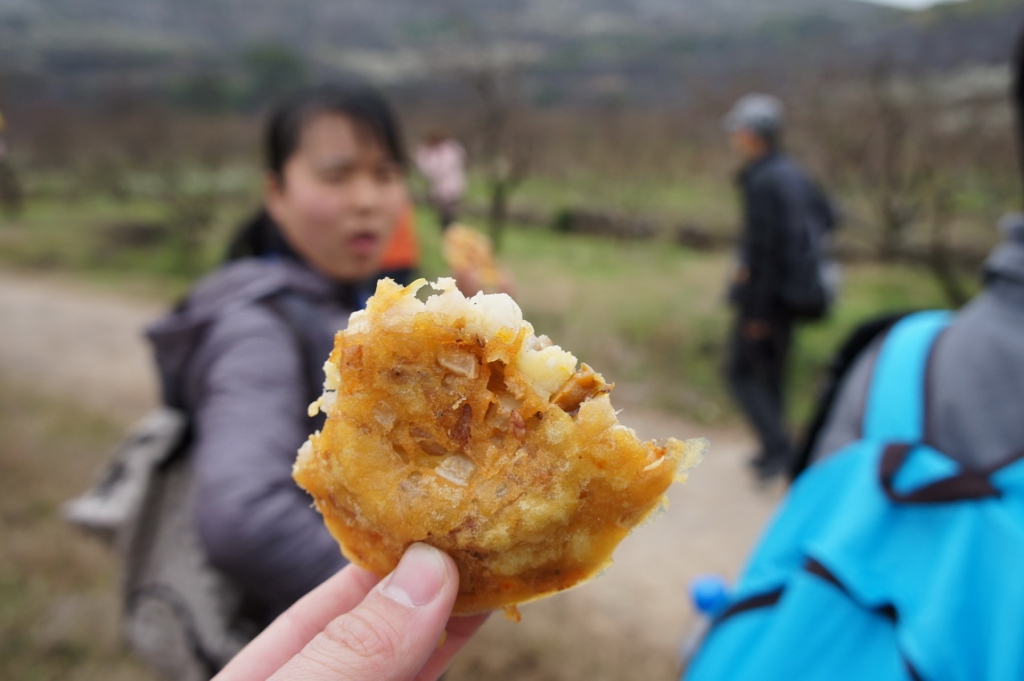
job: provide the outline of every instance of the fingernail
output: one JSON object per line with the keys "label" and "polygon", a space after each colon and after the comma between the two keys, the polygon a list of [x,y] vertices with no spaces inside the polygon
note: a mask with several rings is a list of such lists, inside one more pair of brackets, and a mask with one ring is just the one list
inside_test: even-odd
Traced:
{"label": "fingernail", "polygon": [[438,550],[425,544],[417,543],[409,547],[395,570],[388,579],[382,589],[383,595],[407,607],[421,607],[433,601],[439,594],[447,578],[447,571],[444,559]]}

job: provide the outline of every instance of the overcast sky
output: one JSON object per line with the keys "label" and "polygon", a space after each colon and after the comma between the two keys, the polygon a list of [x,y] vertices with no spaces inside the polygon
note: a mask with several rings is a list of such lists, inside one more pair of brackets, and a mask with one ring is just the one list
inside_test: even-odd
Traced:
{"label": "overcast sky", "polygon": [[909,9],[921,9],[933,6],[933,5],[951,2],[958,2],[963,0],[860,0],[867,2],[904,8]]}

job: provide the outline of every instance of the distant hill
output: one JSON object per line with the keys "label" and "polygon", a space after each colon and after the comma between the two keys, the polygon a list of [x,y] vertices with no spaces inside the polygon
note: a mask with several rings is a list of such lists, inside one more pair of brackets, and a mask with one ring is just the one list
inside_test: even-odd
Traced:
{"label": "distant hill", "polygon": [[443,49],[448,58],[472,59],[478,50],[521,66],[536,97],[552,101],[585,99],[609,94],[641,101],[671,98],[675,81],[696,73],[723,80],[755,68],[761,72],[789,69],[838,55],[862,55],[884,51],[951,69],[964,62],[1002,60],[1024,15],[1024,3],[1011,0],[976,0],[915,15],[851,0],[133,0],[0,0],[0,70],[30,74],[66,94],[129,87],[146,88],[238,69],[239,55],[259,44],[288,50],[316,73],[358,72],[384,84],[407,86],[433,78],[438,64],[425,57]]}
{"label": "distant hill", "polygon": [[892,13],[880,8],[849,0],[576,0],[336,0],[79,0],[0,0],[0,23],[19,29],[7,36],[24,45],[87,45],[110,39],[135,45],[146,42],[162,46],[175,43],[216,51],[255,41],[279,41],[314,51],[323,48],[396,48],[444,40],[467,24],[506,39],[550,41],[582,36],[673,31],[686,33],[731,31],[778,19],[813,15],[844,23]]}

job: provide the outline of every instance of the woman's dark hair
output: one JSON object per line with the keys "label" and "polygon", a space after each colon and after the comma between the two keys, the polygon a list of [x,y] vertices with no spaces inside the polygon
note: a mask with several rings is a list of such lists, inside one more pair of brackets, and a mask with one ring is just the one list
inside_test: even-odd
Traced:
{"label": "woman's dark hair", "polygon": [[340,114],[348,118],[363,132],[370,136],[394,162],[402,166],[406,165],[406,153],[400,130],[388,104],[376,89],[364,83],[354,82],[330,84],[305,88],[294,93],[277,106],[270,116],[265,139],[265,161],[267,170],[280,176],[287,161],[297,150],[304,127],[315,116],[326,113]]}
{"label": "woman's dark hair", "polygon": [[[362,132],[378,143],[389,158],[404,168],[407,164],[406,150],[398,123],[385,99],[375,88],[362,82],[355,81],[328,84],[300,89],[284,99],[272,111],[268,121],[264,141],[264,155],[265,169],[281,180],[288,160],[298,149],[305,126],[315,117],[322,114],[337,114],[345,116]],[[276,225],[265,209],[261,209],[255,216],[242,226],[230,243],[227,254],[228,261],[249,257],[258,257],[272,252],[289,251]]]}

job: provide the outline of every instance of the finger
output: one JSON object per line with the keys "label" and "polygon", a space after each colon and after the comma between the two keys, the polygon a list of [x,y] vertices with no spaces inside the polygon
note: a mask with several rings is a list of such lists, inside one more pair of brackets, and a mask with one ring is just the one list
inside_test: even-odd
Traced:
{"label": "finger", "polygon": [[458,571],[452,559],[442,552],[424,544],[414,544],[406,552],[395,571],[370,592],[356,608],[334,620],[272,678],[281,681],[308,681],[345,679],[383,681],[409,681],[419,673],[437,648],[458,592]]}
{"label": "finger", "polygon": [[484,614],[468,617],[451,618],[446,628],[446,634],[443,644],[435,650],[417,677],[415,681],[433,681],[440,677],[455,656],[465,645],[489,616],[489,612]]}
{"label": "finger", "polygon": [[301,599],[287,611],[280,616],[229,663],[214,681],[249,681],[253,679],[266,679],[300,651],[335,618],[357,606],[380,580],[375,574],[355,565],[350,564]]}

